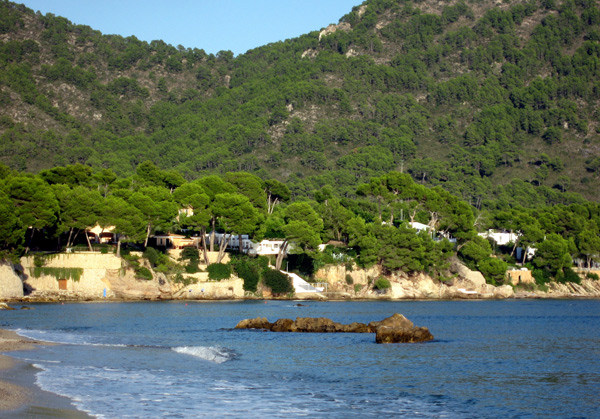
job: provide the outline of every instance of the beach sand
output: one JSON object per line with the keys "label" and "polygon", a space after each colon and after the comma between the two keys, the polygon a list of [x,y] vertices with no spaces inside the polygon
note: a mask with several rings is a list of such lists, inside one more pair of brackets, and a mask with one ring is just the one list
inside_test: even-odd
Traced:
{"label": "beach sand", "polygon": [[73,419],[90,418],[90,416],[77,410],[69,399],[40,389],[35,383],[35,375],[38,370],[33,365],[6,355],[7,352],[29,350],[48,343],[35,341],[24,338],[13,332],[0,329],[0,417],[9,419],[26,418],[66,418]]}

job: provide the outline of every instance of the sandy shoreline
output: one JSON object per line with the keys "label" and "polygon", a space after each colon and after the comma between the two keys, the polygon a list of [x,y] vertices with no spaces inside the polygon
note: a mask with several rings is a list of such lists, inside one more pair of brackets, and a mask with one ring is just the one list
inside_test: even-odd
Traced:
{"label": "sandy shoreline", "polygon": [[47,345],[48,343],[31,340],[20,336],[14,332],[0,329],[0,416],[4,418],[70,418],[77,419],[91,417],[86,414],[77,410],[69,399],[40,389],[35,383],[35,375],[38,370],[30,364],[11,357],[6,354],[12,351],[30,350],[40,345]]}

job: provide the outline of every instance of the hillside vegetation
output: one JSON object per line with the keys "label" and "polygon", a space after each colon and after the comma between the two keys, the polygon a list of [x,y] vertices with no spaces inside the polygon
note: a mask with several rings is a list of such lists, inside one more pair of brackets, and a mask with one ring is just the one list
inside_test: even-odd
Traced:
{"label": "hillside vegetation", "polygon": [[325,185],[332,185],[336,195],[354,197],[357,185],[393,170],[410,173],[417,182],[431,186],[439,185],[478,208],[517,204],[532,207],[545,204],[582,202],[575,192],[595,201],[600,170],[599,100],[600,94],[600,10],[596,1],[427,1],[369,0],[340,19],[340,24],[293,39],[264,46],[234,58],[230,50],[208,55],[201,49],[170,46],[161,41],[143,42],[133,37],[107,36],[86,26],[76,25],[61,17],[36,13],[23,6],[4,0],[0,4],[0,161],[14,170],[32,172],[78,163],[128,176],[144,161],[153,161],[160,169],[175,170],[189,180],[215,173],[246,171],[265,179],[273,177],[285,182],[296,196],[311,196]]}
{"label": "hillside vegetation", "polygon": [[[234,58],[230,50],[208,55],[202,50],[103,34],[54,15],[43,16],[15,3],[0,0],[0,260],[13,259],[31,251],[61,251],[78,243],[91,247],[86,231],[97,224],[118,234],[115,252],[141,247],[152,268],[181,282],[215,246],[204,239],[184,268],[150,246],[152,233],[180,232],[205,238],[208,231],[282,240],[281,250],[273,262],[279,268],[289,249],[287,266],[308,276],[323,264],[342,263],[349,267],[378,265],[385,274],[426,272],[443,282],[448,280],[448,267],[454,256],[481,272],[491,284],[504,284],[507,267],[526,263],[541,288],[549,281],[577,282],[581,279],[570,266],[592,267],[600,258],[600,207],[597,201],[600,170],[600,10],[596,1],[417,1],[368,0],[340,19],[339,24],[288,41],[266,45]],[[247,291],[255,291],[260,269],[256,261],[242,258],[233,262],[235,271],[245,279]],[[500,246],[477,234],[491,228],[519,233],[515,242]],[[129,256],[139,278],[152,278],[151,271]],[[518,255],[517,248],[536,248],[533,260]],[[217,259],[221,263],[227,240],[222,240]],[[334,246],[318,252],[319,245],[333,241]],[[218,263],[209,269],[231,269]]]}
{"label": "hillside vegetation", "polygon": [[[263,180],[248,172],[229,172],[223,177],[212,175],[187,182],[175,172],[161,170],[149,161],[138,165],[133,176],[121,179],[108,168],[94,174],[88,166],[73,165],[45,170],[36,175],[19,173],[0,165],[0,260],[14,260],[33,250],[40,252],[59,252],[78,244],[93,248],[87,232],[96,225],[117,234],[112,250],[120,257],[122,248],[144,249],[144,256],[156,270],[179,282],[185,282],[184,269],[164,254],[165,247],[149,241],[154,233],[178,232],[201,239],[181,254],[187,274],[197,272],[200,259],[209,265],[208,250],[218,251],[215,266],[209,266],[209,275],[228,276],[230,267],[220,265],[230,237],[246,234],[256,242],[265,239],[279,239],[279,253],[271,262],[279,269],[288,252],[287,267],[309,276],[324,264],[342,264],[348,269],[378,265],[386,275],[400,271],[410,275],[426,272],[441,281],[451,280],[448,268],[457,255],[469,268],[481,271],[490,284],[503,284],[507,267],[523,263],[532,269],[537,283],[543,287],[548,281],[579,282],[580,278],[570,267],[574,264],[589,268],[600,261],[600,204],[589,202],[582,204],[540,206],[536,209],[516,208],[479,211],[440,187],[429,188],[414,181],[410,175],[394,171],[360,185],[355,192],[356,198],[336,198],[330,186],[317,191],[314,200],[292,201],[289,187],[274,179]],[[253,291],[265,261],[243,258],[234,262],[235,271],[247,281],[246,290]],[[519,234],[512,242],[499,244],[477,234],[489,228],[505,229]],[[142,278],[151,279],[153,274],[125,251],[124,256]],[[532,260],[516,252],[518,247],[537,249]],[[211,231],[224,232],[224,240],[217,244]],[[322,242],[329,245],[320,252]]]}

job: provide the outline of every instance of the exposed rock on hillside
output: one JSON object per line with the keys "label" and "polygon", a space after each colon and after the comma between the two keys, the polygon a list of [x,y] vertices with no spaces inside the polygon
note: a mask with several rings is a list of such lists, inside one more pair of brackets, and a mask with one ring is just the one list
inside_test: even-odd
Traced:
{"label": "exposed rock on hillside", "polygon": [[344,265],[326,266],[315,273],[315,278],[319,281],[325,281],[330,284],[329,291],[343,293],[349,298],[416,299],[451,299],[510,298],[514,296],[513,288],[508,285],[496,287],[486,283],[483,275],[479,272],[470,270],[457,259],[452,262],[449,273],[452,277],[449,282],[441,282],[424,273],[409,274],[400,271],[388,276],[392,287],[384,292],[371,289],[371,285],[375,279],[384,275],[378,267],[373,267],[365,270],[356,267],[351,271],[347,271]]}
{"label": "exposed rock on hillside", "polygon": [[339,30],[346,31],[350,31],[352,26],[348,23],[342,22],[344,23],[337,24],[339,25],[333,24],[329,25],[328,27],[320,31],[319,36],[319,41],[324,37],[333,33],[334,33]]}
{"label": "exposed rock on hillside", "polygon": [[0,265],[0,299],[11,299],[22,298],[24,294],[23,289],[23,283],[21,279],[17,274],[14,269],[12,264],[4,263]]}
{"label": "exposed rock on hillside", "polygon": [[[257,48],[235,57],[229,50],[210,55],[198,48],[175,47],[157,39],[148,43],[133,37],[110,36],[50,14],[44,15],[10,1],[0,2],[1,30],[0,134],[5,137],[0,149],[0,161],[15,169],[36,172],[60,165],[79,163],[100,169],[108,166],[120,175],[132,175],[131,154],[139,161],[152,160],[161,168],[181,171],[186,177],[237,170],[259,171],[308,191],[322,187],[321,173],[325,170],[337,172],[330,182],[348,197],[357,189],[353,178],[362,182],[400,166],[429,186],[439,185],[474,202],[484,198],[514,198],[513,204],[522,204],[525,196],[550,203],[576,202],[563,191],[577,191],[596,201],[598,123],[594,113],[598,102],[597,65],[598,2],[545,2],[484,0],[476,2],[426,0],[412,3],[368,0],[327,28]],[[309,110],[317,116],[306,121],[304,116]]]}
{"label": "exposed rock on hillside", "polygon": [[589,298],[600,298],[600,280],[582,279],[580,284],[572,283],[548,283],[548,292],[536,292],[535,295],[544,298],[570,298],[574,297]]}

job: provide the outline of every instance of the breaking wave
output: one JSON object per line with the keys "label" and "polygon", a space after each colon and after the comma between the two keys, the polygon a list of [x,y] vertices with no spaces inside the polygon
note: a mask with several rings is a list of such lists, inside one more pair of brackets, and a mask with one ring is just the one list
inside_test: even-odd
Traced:
{"label": "breaking wave", "polygon": [[178,353],[197,357],[212,362],[218,363],[218,364],[235,359],[237,354],[231,350],[226,348],[213,346],[205,347],[207,346],[183,346],[171,348],[172,350]]}

